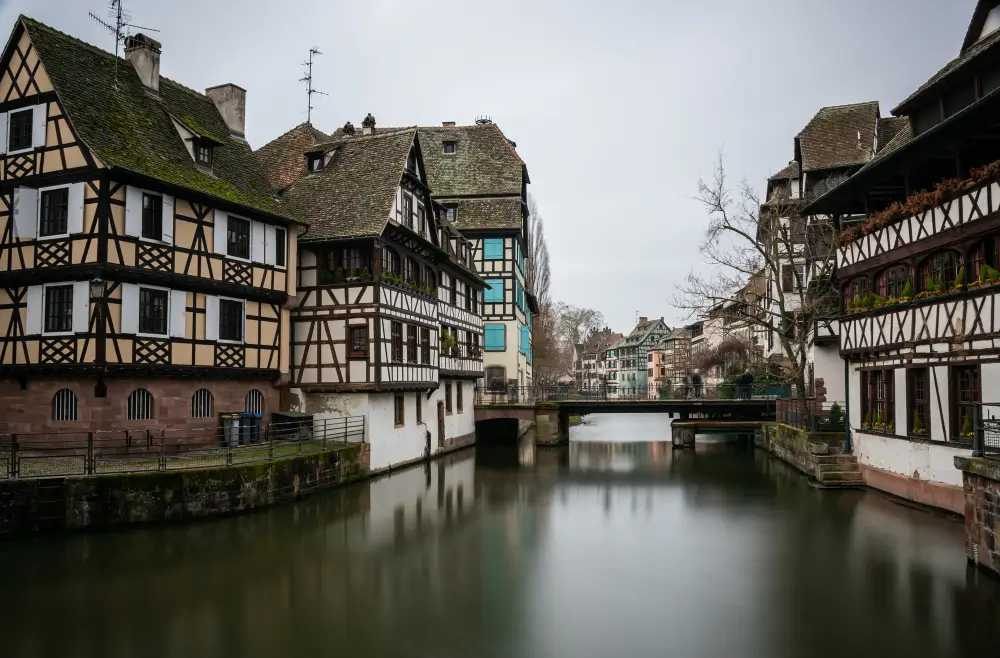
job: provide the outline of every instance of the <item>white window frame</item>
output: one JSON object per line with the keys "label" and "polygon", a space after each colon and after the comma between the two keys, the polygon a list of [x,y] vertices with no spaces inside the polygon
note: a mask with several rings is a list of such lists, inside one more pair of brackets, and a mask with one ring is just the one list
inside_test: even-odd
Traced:
{"label": "white window frame", "polygon": [[167,306],[166,311],[167,329],[165,334],[146,333],[140,332],[137,328],[136,336],[140,337],[157,338],[169,338],[171,335],[171,289],[165,287],[143,284],[137,284],[138,293],[136,307],[137,318],[136,320],[138,329],[141,313],[141,292],[143,288],[167,292]]}
{"label": "white window frame", "polygon": [[7,130],[4,136],[4,149],[9,147],[10,120],[12,114],[28,111],[31,115],[32,135],[32,145],[26,148],[13,151],[7,151],[7,155],[17,155],[32,152],[37,148],[34,144],[35,114],[34,105],[20,108],[7,112]]}
{"label": "white window frame", "polygon": [[[74,336],[76,333],[73,328],[73,323],[76,298],[75,297],[77,288],[72,281],[64,281],[48,283],[42,285],[43,291],[42,295],[40,335],[45,336]],[[46,331],[45,327],[45,323],[47,307],[47,290],[52,287],[61,287],[69,285],[73,290],[73,297],[70,304],[71,312],[71,329],[67,331],[54,332]]]}
{"label": "white window frame", "polygon": [[60,184],[37,189],[37,202],[35,222],[35,240],[44,240],[68,238],[71,234],[69,230],[70,225],[69,216],[67,216],[67,229],[65,233],[42,236],[40,232],[41,226],[42,197],[45,192],[61,189],[67,189],[67,212],[69,215],[70,196],[72,184]]}
{"label": "white window frame", "polygon": [[[142,242],[163,245],[173,245],[173,240],[168,241],[162,239],[167,218],[165,212],[168,205],[171,207],[171,216],[169,220],[172,226],[173,220],[173,203],[167,204],[167,195],[161,192],[139,188],[135,188],[139,191],[139,198],[140,204],[138,209],[139,219],[138,235],[136,237]],[[142,204],[143,197],[147,194],[151,196],[159,196],[161,200],[161,239],[148,238],[143,235],[142,218],[143,209]]]}
{"label": "white window frame", "polygon": [[216,296],[220,302],[224,300],[232,301],[241,303],[243,312],[242,315],[242,339],[238,341],[230,339],[225,339],[221,337],[221,302],[218,306],[217,331],[217,337],[216,342],[235,345],[245,345],[247,334],[246,327],[247,299],[234,298],[226,296]]}

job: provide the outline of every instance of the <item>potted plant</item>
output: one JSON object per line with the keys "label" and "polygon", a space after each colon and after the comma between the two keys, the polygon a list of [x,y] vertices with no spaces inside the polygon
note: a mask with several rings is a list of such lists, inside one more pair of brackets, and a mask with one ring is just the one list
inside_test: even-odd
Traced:
{"label": "potted plant", "polygon": [[964,266],[960,266],[957,271],[955,279],[953,283],[953,291],[960,291],[964,290],[965,286],[965,277]]}
{"label": "potted plant", "polygon": [[442,346],[445,352],[452,355],[455,351],[457,346],[457,340],[454,334],[447,331],[444,331],[441,336]]}
{"label": "potted plant", "polygon": [[872,427],[871,418],[871,413],[870,411],[865,414],[862,425],[863,429],[868,429]]}
{"label": "potted plant", "polygon": [[964,439],[971,439],[975,436],[970,418],[967,414],[963,419],[960,431],[960,437]]}
{"label": "potted plant", "polygon": [[913,296],[913,288],[912,281],[908,279],[905,284],[901,292],[901,295],[899,299],[900,302],[910,302]]}
{"label": "potted plant", "polygon": [[922,420],[918,412],[914,410],[913,423],[913,434],[920,436],[927,435],[927,428],[923,425]]}

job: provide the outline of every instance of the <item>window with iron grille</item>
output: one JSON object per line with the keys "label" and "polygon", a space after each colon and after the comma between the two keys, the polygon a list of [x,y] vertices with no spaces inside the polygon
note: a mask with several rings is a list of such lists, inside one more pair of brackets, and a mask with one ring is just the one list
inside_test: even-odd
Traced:
{"label": "window with iron grille", "polygon": [[398,322],[391,322],[391,361],[398,363],[403,363],[403,348],[402,323]]}
{"label": "window with iron grille", "polygon": [[219,304],[219,339],[240,342],[243,340],[244,320],[244,302],[235,300],[220,299]]}
{"label": "window with iron grille", "polygon": [[127,398],[127,420],[143,420],[152,419],[154,415],[154,405],[153,396],[145,389],[140,388],[133,391]]}
{"label": "window with iron grille", "polygon": [[238,258],[250,259],[250,221],[231,216],[227,220],[227,255]]}
{"label": "window with iron grille", "polygon": [[31,148],[33,143],[33,109],[29,109],[17,112],[12,112],[10,116],[8,152],[22,150]]}
{"label": "window with iron grille", "polygon": [[417,327],[413,325],[407,325],[407,362],[415,364],[418,362],[417,347]]}
{"label": "window with iron grille", "polygon": [[287,248],[286,243],[286,232],[285,228],[275,227],[275,265],[278,267],[286,267],[286,252]]}
{"label": "window with iron grille", "polygon": [[980,372],[978,365],[953,367],[951,372],[952,382],[952,411],[951,415],[952,427],[952,438],[969,440],[975,425],[975,411],[981,400]]}
{"label": "window with iron grille", "polygon": [[213,416],[213,394],[207,389],[202,388],[197,390],[192,396],[191,401],[191,418],[209,418]]}
{"label": "window with iron grille", "polygon": [[53,421],[78,421],[78,402],[76,394],[71,389],[61,389],[55,393],[52,399],[52,413],[51,417]]}
{"label": "window with iron grille", "polygon": [[142,206],[142,223],[141,234],[143,238],[158,240],[162,240],[163,231],[162,230],[162,196],[146,193],[144,192]]}
{"label": "window with iron grille", "polygon": [[73,285],[50,286],[45,288],[44,315],[44,332],[68,332],[72,330],[73,295]]}
{"label": "window with iron grille", "polygon": [[394,425],[397,427],[402,427],[405,423],[405,400],[403,395],[398,394],[394,396]]}
{"label": "window with iron grille", "polygon": [[168,312],[167,308],[168,300],[168,291],[164,290],[147,288],[139,288],[139,313],[138,332],[144,334],[167,335],[167,324]]}
{"label": "window with iron grille", "polygon": [[350,340],[351,350],[349,356],[355,358],[367,358],[369,353],[368,330],[368,326],[354,326],[350,328]]}
{"label": "window with iron grille", "polygon": [[907,411],[908,433],[918,435],[928,435],[929,431],[930,415],[929,417],[928,378],[929,372],[927,368],[914,368],[907,370],[908,404]]}
{"label": "window with iron grille", "polygon": [[429,365],[431,361],[431,348],[430,329],[426,328],[421,328],[421,335],[420,339],[421,345],[421,364]]}
{"label": "window with iron grille", "polygon": [[62,235],[68,233],[68,221],[69,187],[42,191],[40,197],[40,215],[39,236],[43,237],[55,235]]}
{"label": "window with iron grille", "polygon": [[255,414],[264,414],[264,397],[261,391],[252,388],[245,396],[245,412]]}

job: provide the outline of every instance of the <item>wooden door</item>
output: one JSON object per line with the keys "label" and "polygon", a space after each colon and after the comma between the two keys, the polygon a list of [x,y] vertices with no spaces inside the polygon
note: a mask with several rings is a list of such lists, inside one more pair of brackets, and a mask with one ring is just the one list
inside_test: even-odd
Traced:
{"label": "wooden door", "polygon": [[438,447],[443,449],[445,438],[445,405],[444,401],[439,401],[437,405],[438,427]]}

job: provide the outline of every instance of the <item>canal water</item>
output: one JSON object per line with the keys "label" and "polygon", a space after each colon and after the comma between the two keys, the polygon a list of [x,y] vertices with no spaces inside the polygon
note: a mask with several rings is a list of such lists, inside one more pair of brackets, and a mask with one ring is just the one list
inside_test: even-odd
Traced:
{"label": "canal water", "polygon": [[965,563],[961,522],[897,504],[871,492],[819,491],[783,464],[738,443],[700,439],[695,451],[672,452],[666,416],[590,416],[565,449],[483,445],[433,463],[257,514],[196,524],[0,543],[0,656],[242,658],[259,656],[558,657],[824,658],[905,656],[909,658],[1000,657],[1000,587]]}

